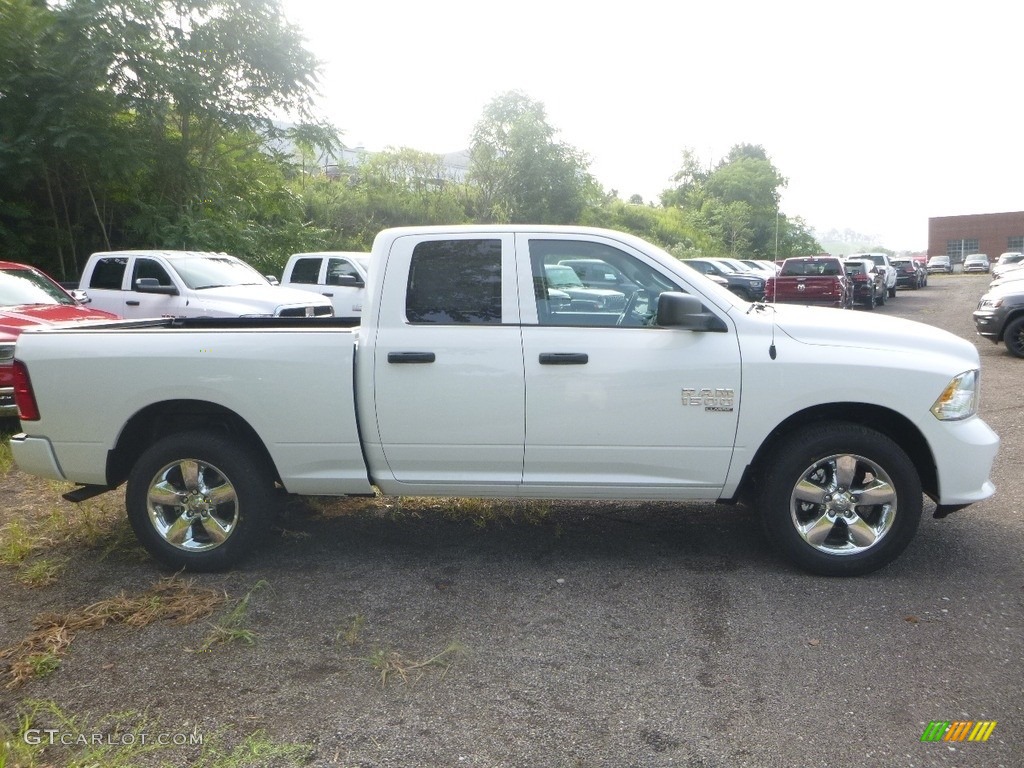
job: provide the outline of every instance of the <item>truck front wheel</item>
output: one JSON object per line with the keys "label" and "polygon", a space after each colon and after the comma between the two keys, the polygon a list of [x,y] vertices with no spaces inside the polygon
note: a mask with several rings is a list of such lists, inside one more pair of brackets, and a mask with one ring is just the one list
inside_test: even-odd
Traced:
{"label": "truck front wheel", "polygon": [[133,468],[127,482],[126,503],[128,518],[138,539],[153,557],[172,568],[199,571],[221,570],[234,564],[256,544],[267,528],[272,513],[273,481],[264,461],[246,447],[220,434],[209,432],[185,432],[164,437],[143,452]]}
{"label": "truck front wheel", "polygon": [[790,561],[808,571],[827,576],[853,576],[869,573],[889,563],[907,547],[918,526],[923,508],[921,483],[915,467],[904,451],[886,436],[859,425],[840,423],[807,427],[788,436],[772,453],[780,458],[767,470],[762,505],[762,519],[767,531]]}

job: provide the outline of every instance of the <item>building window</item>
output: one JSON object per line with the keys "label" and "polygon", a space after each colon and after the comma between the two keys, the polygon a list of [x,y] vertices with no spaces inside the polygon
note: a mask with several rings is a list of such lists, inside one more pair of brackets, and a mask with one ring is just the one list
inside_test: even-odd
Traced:
{"label": "building window", "polygon": [[962,239],[960,240],[951,240],[947,241],[947,253],[952,263],[957,263],[962,262],[965,255],[978,252],[979,250],[979,239]]}
{"label": "building window", "polygon": [[1014,237],[1009,237],[1007,241],[1007,251],[1024,251],[1024,236],[1016,236]]}

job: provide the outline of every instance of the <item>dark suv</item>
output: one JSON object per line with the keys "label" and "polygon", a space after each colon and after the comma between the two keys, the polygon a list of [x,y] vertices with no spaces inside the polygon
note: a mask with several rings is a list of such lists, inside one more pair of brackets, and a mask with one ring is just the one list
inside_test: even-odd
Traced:
{"label": "dark suv", "polygon": [[1019,358],[1024,358],[1024,284],[1015,282],[991,290],[981,298],[973,316],[978,334],[996,343],[1003,342],[1011,354]]}
{"label": "dark suv", "polygon": [[717,276],[726,280],[728,284],[728,289],[743,299],[750,301],[761,301],[765,295],[765,279],[750,273],[740,273],[725,265],[713,259],[690,259],[683,262],[703,274]]}

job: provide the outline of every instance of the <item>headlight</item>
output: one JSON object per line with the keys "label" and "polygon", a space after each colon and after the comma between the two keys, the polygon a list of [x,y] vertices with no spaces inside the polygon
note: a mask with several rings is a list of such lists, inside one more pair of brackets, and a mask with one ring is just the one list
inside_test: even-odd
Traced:
{"label": "headlight", "polygon": [[974,415],[977,411],[979,391],[979,370],[972,370],[963,373],[953,378],[933,405],[930,410],[936,418],[943,421],[950,420],[962,420]]}
{"label": "headlight", "polygon": [[983,296],[978,305],[978,309],[989,308],[996,308],[1002,305],[1003,299],[1001,298],[988,298]]}

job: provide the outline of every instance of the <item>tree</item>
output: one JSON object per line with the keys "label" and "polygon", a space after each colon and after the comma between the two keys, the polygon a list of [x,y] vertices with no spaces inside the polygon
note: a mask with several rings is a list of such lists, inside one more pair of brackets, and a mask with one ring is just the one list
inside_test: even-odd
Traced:
{"label": "tree", "polygon": [[710,235],[716,251],[724,255],[774,259],[776,253],[793,253],[811,248],[811,252],[821,252],[805,225],[789,224],[779,210],[781,191],[788,182],[773,165],[764,148],[759,145],[741,144],[733,147],[725,158],[713,168],[703,169],[692,150],[684,151],[682,167],[674,176],[676,186],[662,193],[662,205],[684,209],[692,216],[698,227]]}
{"label": "tree", "polygon": [[580,151],[555,139],[555,131],[548,123],[543,105],[515,90],[496,97],[485,109],[483,117],[475,127],[471,142],[471,166],[469,178],[477,189],[479,217],[485,221],[531,223],[568,223],[577,221],[586,206],[599,198],[600,188],[589,173],[587,159]]}
{"label": "tree", "polygon": [[53,265],[63,277],[88,251],[119,246],[215,247],[224,240],[257,254],[276,247],[284,230],[301,237],[301,204],[286,192],[284,159],[267,152],[268,143],[282,134],[269,118],[273,111],[289,111],[306,118],[309,95],[316,81],[316,61],[303,47],[300,32],[285,21],[278,0],[68,0],[52,6],[29,0],[4,0],[5,16],[0,33],[0,245],[32,254],[34,264]]}

